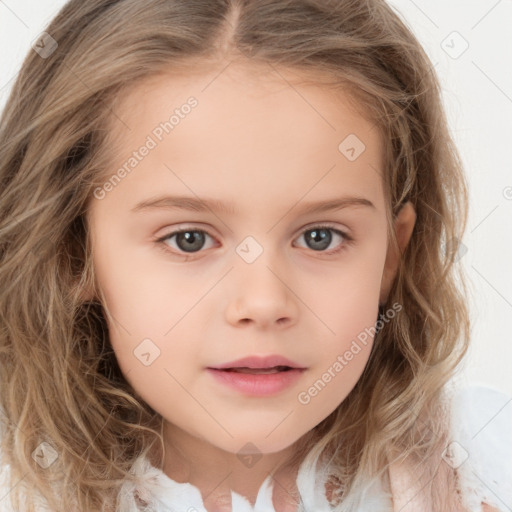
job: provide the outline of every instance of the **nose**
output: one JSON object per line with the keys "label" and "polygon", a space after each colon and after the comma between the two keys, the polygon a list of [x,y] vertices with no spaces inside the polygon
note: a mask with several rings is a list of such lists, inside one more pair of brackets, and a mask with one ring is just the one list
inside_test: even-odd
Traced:
{"label": "nose", "polygon": [[246,324],[253,324],[261,328],[278,327],[289,327],[297,322],[299,308],[297,301],[297,296],[294,292],[289,272],[282,272],[271,263],[269,258],[262,257],[250,264],[242,262],[233,268],[229,300],[226,309],[226,321],[235,326],[240,326]]}

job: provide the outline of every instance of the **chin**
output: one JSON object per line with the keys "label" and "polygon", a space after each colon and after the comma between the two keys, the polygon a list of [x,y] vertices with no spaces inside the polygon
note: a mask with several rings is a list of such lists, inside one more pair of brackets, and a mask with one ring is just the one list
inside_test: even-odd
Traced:
{"label": "chin", "polygon": [[290,447],[295,441],[295,440],[290,441],[289,437],[285,439],[278,439],[270,440],[268,436],[269,432],[267,429],[266,431],[259,434],[254,433],[250,435],[242,436],[236,436],[233,440],[232,438],[226,446],[219,446],[219,448],[239,456],[250,455],[261,456],[280,452]]}

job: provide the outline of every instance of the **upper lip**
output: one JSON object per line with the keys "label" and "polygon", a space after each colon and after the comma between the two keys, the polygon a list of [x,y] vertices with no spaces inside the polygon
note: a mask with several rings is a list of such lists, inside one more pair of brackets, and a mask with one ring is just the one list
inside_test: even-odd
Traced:
{"label": "upper lip", "polygon": [[303,369],[300,365],[282,356],[278,355],[259,356],[255,355],[246,357],[218,365],[208,368],[217,369],[240,368],[244,367],[249,368],[261,369],[272,368],[276,366],[286,366],[294,368]]}

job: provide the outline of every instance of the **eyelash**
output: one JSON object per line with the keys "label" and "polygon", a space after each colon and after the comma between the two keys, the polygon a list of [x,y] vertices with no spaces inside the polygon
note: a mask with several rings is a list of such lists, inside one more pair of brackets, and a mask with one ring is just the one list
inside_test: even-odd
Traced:
{"label": "eyelash", "polygon": [[[311,251],[330,256],[336,255],[347,249],[347,247],[354,243],[354,239],[345,232],[333,227],[332,225],[327,224],[311,225],[303,230],[299,236],[299,238],[309,231],[325,229],[333,232],[339,235],[344,239],[340,246],[336,249],[328,251]],[[165,243],[165,241],[183,232],[196,232],[203,233],[209,236],[213,239],[215,238],[208,231],[201,229],[184,228],[171,232],[155,240],[159,248],[167,254],[171,253],[173,255],[191,257],[204,251],[201,250],[194,252],[187,253],[182,251],[178,252],[174,249],[170,249],[169,245]]]}

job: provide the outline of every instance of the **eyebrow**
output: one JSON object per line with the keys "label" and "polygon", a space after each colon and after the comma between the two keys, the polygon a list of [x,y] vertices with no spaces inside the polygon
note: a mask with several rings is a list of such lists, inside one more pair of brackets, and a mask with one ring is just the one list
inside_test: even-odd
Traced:
{"label": "eyebrow", "polygon": [[[150,198],[139,203],[131,209],[132,213],[157,209],[182,210],[201,212],[211,211],[234,215],[238,214],[233,204],[211,198],[206,198],[200,199],[188,196],[167,196],[169,195]],[[363,206],[375,209],[375,205],[368,199],[360,197],[349,197],[345,196],[322,201],[312,202],[305,202],[299,203],[298,211],[303,215],[338,210],[349,207],[359,207]],[[289,209],[289,211],[295,208],[295,206]]]}

